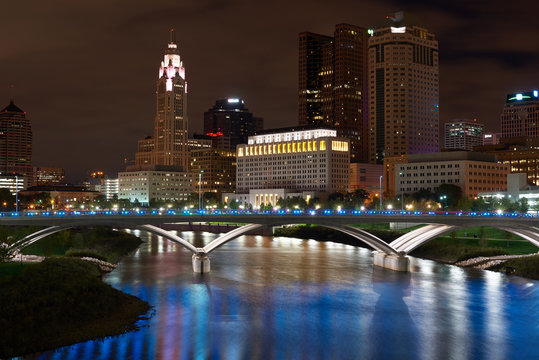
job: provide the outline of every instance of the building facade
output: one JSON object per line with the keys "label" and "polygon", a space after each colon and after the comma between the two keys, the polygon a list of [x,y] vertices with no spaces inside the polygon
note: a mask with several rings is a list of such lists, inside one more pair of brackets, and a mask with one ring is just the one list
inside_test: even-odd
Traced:
{"label": "building facade", "polygon": [[481,153],[461,151],[424,154],[409,155],[406,163],[395,164],[395,194],[410,194],[423,189],[433,191],[442,184],[452,184],[460,187],[465,195],[476,198],[480,192],[503,191],[507,189],[507,175],[510,171],[510,167],[505,164],[497,163],[495,155]]}
{"label": "building facade", "polygon": [[384,168],[383,165],[376,164],[362,163],[351,163],[350,166],[350,191],[353,192],[357,190],[364,190],[371,194],[375,195],[380,193],[380,177],[382,177]]}
{"label": "building facade", "polygon": [[539,186],[531,185],[527,184],[527,175],[524,173],[507,174],[507,191],[487,192],[479,193],[478,196],[489,202],[495,199],[508,199],[513,202],[516,202],[522,199],[527,199],[529,209],[528,212],[537,215],[539,212]]}
{"label": "building facade", "polygon": [[109,200],[119,196],[119,179],[117,178],[115,179],[102,179],[100,182],[99,189],[98,191],[104,195]]}
{"label": "building facade", "polygon": [[187,86],[185,70],[175,39],[175,31],[171,28],[169,43],[159,70],[156,88],[156,114],[154,124],[154,135],[139,141],[135,161],[136,165],[152,164],[181,167],[184,171],[188,171],[189,161],[187,105]]}
{"label": "building facade", "polygon": [[485,133],[483,136],[483,141],[482,145],[495,145],[499,143],[501,138],[501,133]]}
{"label": "building facade", "polygon": [[507,95],[505,105],[501,116],[502,138],[526,136],[531,137],[539,137],[539,89],[524,93],[516,93]]}
{"label": "building facade", "polygon": [[190,194],[195,193],[195,183],[194,174],[182,171],[183,167],[179,167],[160,165],[136,165],[128,168],[127,171],[118,173],[119,183],[118,199],[127,199],[133,202],[137,201],[142,205],[149,205],[151,201],[168,201],[173,202],[187,200]]}
{"label": "building facade", "polygon": [[28,187],[27,180],[22,174],[18,174],[8,173],[9,174],[0,173],[0,189],[8,189],[14,196],[16,193],[26,189]]}
{"label": "building facade", "polygon": [[369,162],[382,164],[385,157],[435,152],[439,151],[439,79],[438,42],[433,34],[423,27],[408,24],[402,17],[390,17],[388,26],[374,30],[369,40],[368,55],[369,81]]}
{"label": "building facade", "polygon": [[237,145],[246,143],[249,136],[253,135],[258,131],[263,129],[263,118],[255,117],[246,107],[243,99],[235,98],[224,98],[226,99],[217,100],[214,106],[204,113],[204,134],[212,138],[213,148],[235,151]]}
{"label": "building facade", "polygon": [[497,156],[498,161],[509,166],[512,173],[526,173],[528,183],[532,185],[539,186],[539,137],[516,137],[514,138],[502,138],[498,144],[479,146],[474,148],[475,151],[493,154]]}
{"label": "building facade", "polygon": [[236,187],[236,151],[220,149],[200,149],[191,151],[191,170],[196,177],[197,175],[196,184],[197,189],[200,188],[204,192],[210,192],[217,193],[219,197],[224,193],[234,192]]}
{"label": "building facade", "polygon": [[482,145],[484,140],[484,125],[477,122],[476,118],[472,120],[468,119],[455,119],[444,125],[444,149],[472,151],[474,146]]}
{"label": "building facade", "polygon": [[248,144],[238,145],[236,153],[237,162],[236,183],[236,193],[247,193],[251,190],[264,189],[286,189],[295,192],[309,191],[328,194],[334,192],[345,193],[349,191],[349,168],[350,160],[348,139],[337,137],[336,130],[320,128],[299,130],[295,128],[284,128],[249,137]]}
{"label": "building facade", "polygon": [[10,173],[20,174],[26,178],[27,183],[32,182],[33,178],[32,155],[32,132],[30,120],[26,116],[26,112],[17,107],[12,100],[9,105],[4,108],[0,111],[0,172],[5,174]]}
{"label": "building facade", "polygon": [[93,202],[100,194],[100,192],[88,190],[82,186],[64,185],[50,185],[46,186],[33,186],[19,193],[23,197],[30,197],[45,193],[49,195],[51,199],[50,207],[53,209],[80,209],[75,207]]}
{"label": "building facade", "polygon": [[54,167],[34,166],[33,169],[33,185],[41,186],[42,185],[56,185],[65,184],[65,173],[63,168]]}
{"label": "building facade", "polygon": [[337,24],[332,37],[306,32],[299,34],[299,125],[329,126],[338,130],[338,136],[348,138],[350,143],[351,162],[366,162],[368,149],[367,102],[367,29],[349,24]]}

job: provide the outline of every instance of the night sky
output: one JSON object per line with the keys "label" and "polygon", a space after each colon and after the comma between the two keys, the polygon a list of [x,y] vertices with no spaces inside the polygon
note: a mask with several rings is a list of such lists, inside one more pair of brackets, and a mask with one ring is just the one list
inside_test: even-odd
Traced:
{"label": "night sky", "polygon": [[298,32],[308,31],[331,35],[335,24],[343,22],[370,28],[382,24],[386,14],[401,10],[415,14],[440,41],[440,123],[456,118],[476,118],[487,125],[487,131],[500,131],[499,116],[507,93],[539,88],[539,25],[537,0],[513,1],[373,1],[317,0],[303,1],[207,0],[57,1],[19,1],[2,2],[0,69],[0,106],[6,106],[11,96],[31,119],[34,136],[34,165],[64,167],[69,181],[81,181],[91,170],[102,169],[112,177],[124,169],[123,157],[134,158],[137,140],[152,133],[155,108],[155,81],[171,27],[175,28],[189,86],[188,107],[190,131],[201,132],[204,112],[218,99],[228,96],[242,97],[256,116],[264,117],[266,128],[297,125]]}

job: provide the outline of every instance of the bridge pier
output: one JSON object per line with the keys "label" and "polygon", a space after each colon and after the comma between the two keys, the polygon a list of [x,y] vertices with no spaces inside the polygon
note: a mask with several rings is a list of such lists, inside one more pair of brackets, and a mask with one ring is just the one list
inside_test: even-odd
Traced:
{"label": "bridge pier", "polygon": [[192,258],[192,262],[193,272],[201,274],[208,273],[210,272],[210,260],[208,256],[204,254],[202,255],[197,254],[193,254]]}
{"label": "bridge pier", "polygon": [[374,255],[374,261],[373,259],[374,266],[377,266],[396,271],[405,272],[409,272],[409,259],[404,252],[399,253],[399,255],[391,255],[381,252],[375,252]]}

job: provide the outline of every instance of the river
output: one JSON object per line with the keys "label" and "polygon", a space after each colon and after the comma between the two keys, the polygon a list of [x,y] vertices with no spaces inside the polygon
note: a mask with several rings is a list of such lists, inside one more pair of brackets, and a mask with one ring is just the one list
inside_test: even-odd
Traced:
{"label": "river", "polygon": [[[153,316],[140,322],[141,330],[103,340],[90,341],[29,357],[35,359],[312,359],[539,359],[539,282],[482,270],[467,269],[411,258],[411,273],[400,273],[373,267],[371,251],[341,244],[274,237],[243,236],[223,246],[211,255],[211,273],[201,277],[192,273],[190,254],[184,249],[158,237],[135,233],[147,240],[135,254],[125,258],[105,280],[114,287],[144,299],[154,306]],[[184,232],[179,235],[200,246],[212,240],[216,234]]]}

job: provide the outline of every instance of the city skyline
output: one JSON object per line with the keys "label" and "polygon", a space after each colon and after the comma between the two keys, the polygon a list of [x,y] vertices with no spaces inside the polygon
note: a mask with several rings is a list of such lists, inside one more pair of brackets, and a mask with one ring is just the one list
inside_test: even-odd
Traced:
{"label": "city skyline", "polygon": [[[531,16],[524,11],[526,1],[509,4],[495,2],[500,6],[458,3],[434,5],[415,1],[406,5],[391,0],[376,4],[341,1],[335,4],[298,2],[285,7],[235,2],[224,3],[202,2],[172,6],[159,1],[149,6],[134,3],[131,7],[98,5],[81,9],[74,6],[57,7],[38,3],[29,11],[24,11],[19,4],[6,4],[7,13],[24,13],[25,17],[7,18],[3,25],[16,30],[3,32],[5,48],[2,58],[0,96],[5,107],[12,96],[16,104],[27,111],[34,129],[35,166],[63,166],[69,179],[81,179],[89,170],[100,168],[111,174],[123,168],[122,159],[127,156],[133,159],[137,140],[150,133],[155,110],[155,63],[161,57],[169,28],[176,28],[178,45],[189,71],[189,118],[191,131],[202,131],[203,113],[217,99],[229,96],[244,98],[251,111],[266,119],[266,128],[297,125],[297,37],[300,32],[330,33],[336,24],[344,22],[368,28],[380,25],[387,14],[401,10],[414,13],[437,38],[440,45],[440,119],[442,124],[453,118],[475,117],[485,124],[488,131],[500,131],[500,114],[507,94],[536,88],[539,71],[532,66],[539,57],[539,51],[531,45],[536,34]],[[223,17],[244,19],[245,27],[226,27],[212,20]],[[258,14],[266,13],[266,21],[260,21]]]}

